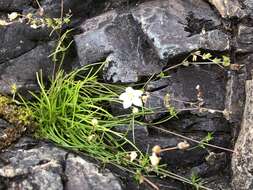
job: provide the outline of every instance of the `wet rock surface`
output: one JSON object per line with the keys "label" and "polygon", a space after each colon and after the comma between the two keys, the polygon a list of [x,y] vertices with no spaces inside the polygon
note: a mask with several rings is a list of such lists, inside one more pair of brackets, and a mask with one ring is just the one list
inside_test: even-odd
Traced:
{"label": "wet rock surface", "polygon": [[[142,82],[153,74],[158,73],[170,66],[178,64],[188,55],[197,49],[220,56],[225,53],[231,56],[233,63],[244,65],[240,71],[228,71],[215,65],[181,66],[169,72],[169,78],[160,79],[150,83],[145,89],[150,93],[146,106],[150,108],[159,107],[166,109],[164,98],[169,94],[171,103],[179,113],[177,119],[175,118],[155,127],[171,131],[199,141],[205,138],[208,133],[213,133],[213,138],[210,143],[221,147],[232,148],[238,132],[244,105],[245,92],[244,85],[246,79],[251,79],[251,73],[253,57],[252,28],[253,2],[249,0],[218,1],[214,0],[174,0],[138,1],[116,0],[100,1],[64,0],[64,14],[71,9],[73,16],[70,26],[63,26],[76,29],[71,37],[74,41],[70,54],[66,56],[67,62],[66,67],[75,68],[88,64],[106,60],[108,63],[103,71],[103,79],[108,82],[127,83]],[[135,189],[139,188],[127,175],[120,174],[121,180],[107,170],[101,173],[91,161],[50,144],[23,138],[15,145],[0,153],[0,189],[116,189]],[[11,94],[11,85],[16,84],[20,92],[37,91],[36,73],[42,69],[45,78],[52,76],[53,64],[48,56],[54,51],[57,36],[49,36],[50,30],[44,29],[33,30],[29,25],[16,23],[6,26],[0,26],[0,93]],[[231,154],[223,150],[208,147],[204,148],[198,147],[188,151],[177,150],[172,153],[162,153],[162,163],[167,164],[168,168],[187,177],[194,173],[202,177],[208,188],[215,189],[232,189],[229,185],[231,179],[229,171]],[[242,146],[240,138],[250,139],[250,129],[242,129],[237,146],[242,153],[240,157],[234,155],[232,168],[234,173],[233,181],[234,189],[251,189],[252,180],[250,170],[251,156],[249,147]],[[153,146],[158,144],[162,147],[173,147],[185,139],[175,135],[167,134],[152,127],[146,128],[138,125],[135,130],[135,140],[138,146],[144,151],[150,150]],[[0,16],[15,11],[26,14],[30,12],[39,14],[39,6],[33,1],[0,1]],[[232,114],[225,116],[221,113],[200,112],[195,109],[190,110],[187,102],[195,102],[197,98],[196,89],[197,84],[202,89],[204,100],[204,107],[221,111],[225,109]],[[61,10],[61,0],[40,0],[45,16],[59,17]],[[187,189],[187,186],[177,181],[169,180],[153,179],[155,183],[162,189]],[[149,121],[155,121],[166,117],[169,113],[158,113],[145,118]],[[133,141],[132,132],[127,126],[117,130],[128,132],[129,139]],[[6,122],[0,119],[0,134],[3,128],[13,127]],[[142,184],[139,189],[150,189],[148,185]],[[193,146],[198,146],[196,142],[188,142]],[[244,115],[244,123],[248,121]]]}

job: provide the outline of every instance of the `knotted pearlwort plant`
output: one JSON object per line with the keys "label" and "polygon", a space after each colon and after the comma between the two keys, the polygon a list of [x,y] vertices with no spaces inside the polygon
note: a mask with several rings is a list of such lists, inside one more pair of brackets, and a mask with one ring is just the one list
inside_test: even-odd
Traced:
{"label": "knotted pearlwort plant", "polygon": [[[105,83],[97,76],[107,62],[103,62],[85,66],[66,75],[63,71],[58,71],[49,88],[44,85],[42,78],[38,73],[37,77],[41,92],[39,95],[33,94],[37,101],[28,103],[27,106],[33,114],[33,118],[38,124],[38,128],[36,132],[36,136],[48,139],[64,147],[80,151],[99,160],[105,164],[111,164],[132,174],[139,183],[146,182],[155,189],[159,189],[150,179],[154,173],[162,177],[169,177],[181,181],[185,183],[192,184],[198,188],[209,189],[209,188],[178,175],[167,170],[165,165],[160,165],[161,156],[161,152],[177,150],[183,151],[191,147],[187,141],[180,142],[176,147],[163,148],[158,145],[152,148],[151,154],[142,152],[135,144],[134,131],[135,125],[152,127],[157,130],[158,128],[152,125],[164,122],[160,121],[152,124],[146,123],[143,119],[145,115],[154,114],[157,110],[146,109],[143,103],[148,97],[148,93],[144,92],[144,89],[135,89],[114,84]],[[117,115],[113,115],[110,108],[111,104],[122,104],[124,109],[132,108],[131,112]],[[128,126],[132,128],[133,134],[133,141],[128,140],[127,133],[118,132],[117,127]],[[171,113],[170,118],[176,115],[175,110],[169,104],[169,97],[165,97],[168,108],[162,111]],[[198,141],[173,133],[173,135],[177,135],[181,138],[201,144],[202,146],[210,146],[207,141],[204,142]],[[189,103],[194,109],[203,110],[201,102],[197,104]],[[157,109],[161,112],[161,108]],[[171,134],[169,131],[164,131]]]}

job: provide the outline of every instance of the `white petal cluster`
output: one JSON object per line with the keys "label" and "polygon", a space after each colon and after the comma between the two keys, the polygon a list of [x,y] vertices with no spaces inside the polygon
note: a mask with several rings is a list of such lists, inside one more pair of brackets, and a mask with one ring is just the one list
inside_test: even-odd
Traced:
{"label": "white petal cluster", "polygon": [[130,154],[130,161],[132,162],[137,158],[138,154],[137,155],[136,151],[132,151]]}
{"label": "white petal cluster", "polygon": [[161,159],[161,158],[157,156],[157,154],[153,152],[152,154],[153,155],[149,157],[150,159],[151,165],[154,167],[158,166]]}
{"label": "white petal cluster", "polygon": [[10,21],[13,21],[15,19],[19,16],[17,12],[13,12],[10,14],[8,14],[8,17]]}
{"label": "white petal cluster", "polygon": [[133,105],[141,107],[143,104],[141,97],[143,93],[141,90],[135,90],[131,87],[127,87],[124,93],[122,93],[119,97],[119,99],[123,101],[123,105],[124,109],[126,109],[132,106]]}

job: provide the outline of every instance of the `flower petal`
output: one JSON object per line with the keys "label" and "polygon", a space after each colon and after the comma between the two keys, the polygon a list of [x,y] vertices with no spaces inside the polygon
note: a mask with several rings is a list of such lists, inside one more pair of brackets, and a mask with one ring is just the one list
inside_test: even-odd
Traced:
{"label": "flower petal", "polygon": [[139,90],[135,90],[134,94],[136,94],[134,95],[139,97],[143,95],[143,91]]}
{"label": "flower petal", "polygon": [[123,101],[127,99],[129,99],[128,94],[125,92],[123,93],[119,96],[119,99]]}
{"label": "flower petal", "polygon": [[133,102],[131,100],[127,99],[126,98],[123,102],[123,108],[126,109],[130,107],[131,107],[131,106]]}
{"label": "flower petal", "polygon": [[143,103],[141,99],[142,98],[136,97],[132,99],[132,104],[134,104],[136,106],[142,107],[143,105]]}
{"label": "flower petal", "polygon": [[125,89],[126,93],[133,93],[135,91],[132,87],[128,87]]}

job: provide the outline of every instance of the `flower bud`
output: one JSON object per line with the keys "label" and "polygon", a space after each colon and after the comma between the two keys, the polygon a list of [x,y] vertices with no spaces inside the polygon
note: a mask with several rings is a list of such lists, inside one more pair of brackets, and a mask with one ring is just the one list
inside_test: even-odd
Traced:
{"label": "flower bud", "polygon": [[153,155],[149,157],[151,162],[151,165],[155,167],[156,166],[158,165],[161,159],[161,158],[156,155],[157,154],[153,152],[152,154]]}
{"label": "flower bud", "polygon": [[161,150],[161,147],[159,145],[155,145],[152,149],[152,152],[158,154],[160,154]]}
{"label": "flower bud", "polygon": [[177,145],[178,149],[182,150],[186,149],[190,147],[190,144],[188,142],[184,141],[184,142],[177,143],[179,144]]}

